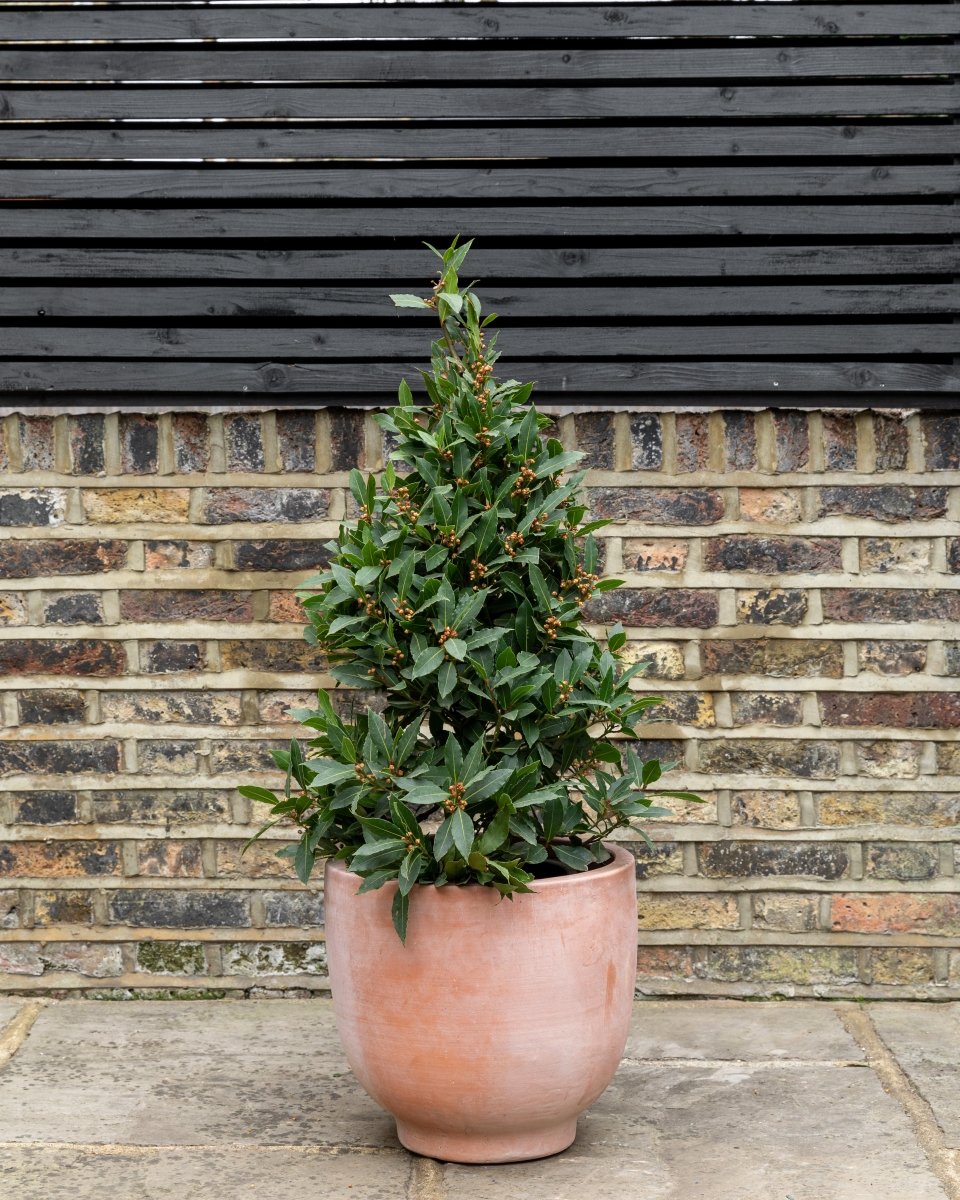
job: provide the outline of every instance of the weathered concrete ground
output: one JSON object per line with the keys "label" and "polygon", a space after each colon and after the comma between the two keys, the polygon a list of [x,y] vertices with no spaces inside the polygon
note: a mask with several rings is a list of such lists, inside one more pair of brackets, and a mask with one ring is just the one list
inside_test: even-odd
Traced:
{"label": "weathered concrete ground", "polygon": [[0,1196],[28,1200],[291,1200],[689,1200],[960,1200],[960,1004],[780,1002],[688,1001],[639,1003],[626,1056],[612,1086],[585,1117],[575,1146],[551,1160],[495,1167],[445,1165],[408,1155],[397,1143],[390,1120],[361,1091],[342,1060],[328,1000],[151,1002],[39,1001],[4,999],[0,1001]]}

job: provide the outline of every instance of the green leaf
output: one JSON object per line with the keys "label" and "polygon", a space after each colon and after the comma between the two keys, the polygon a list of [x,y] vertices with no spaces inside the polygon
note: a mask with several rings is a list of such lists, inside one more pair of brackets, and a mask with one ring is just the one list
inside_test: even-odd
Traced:
{"label": "green leaf", "polygon": [[466,642],[458,638],[449,638],[444,645],[444,649],[449,656],[458,661],[462,661],[465,659],[468,647]]}
{"label": "green leaf", "polygon": [[310,847],[306,833],[298,843],[294,860],[295,870],[300,881],[305,884],[309,882],[315,859],[315,853]]}
{"label": "green leaf", "polygon": [[364,877],[363,881],[355,894],[359,895],[379,889],[385,883],[394,879],[396,875],[395,870],[378,870]]}
{"label": "green leaf", "polygon": [[546,614],[551,613],[553,606],[553,598],[542,573],[536,565],[530,565],[528,572],[529,578],[538,601]]}
{"label": "green leaf", "polygon": [[355,581],[358,587],[366,588],[379,579],[382,573],[382,567],[378,566],[364,566],[356,574]]}
{"label": "green leaf", "polygon": [[535,472],[537,478],[542,478],[548,475],[554,474],[578,463],[584,456],[584,452],[574,451],[552,456],[537,464]]}
{"label": "green leaf", "polygon": [[522,650],[529,651],[536,645],[537,635],[532,606],[525,600],[518,608],[514,626],[517,643]]}
{"label": "green leaf", "polygon": [[554,843],[552,850],[557,859],[566,866],[575,871],[582,871],[587,869],[594,860],[593,853],[585,846],[568,846],[561,843]]}
{"label": "green leaf", "polygon": [[355,768],[351,765],[336,763],[331,760],[309,760],[303,764],[303,769],[311,775],[311,786],[318,787],[328,786],[351,779],[355,778]]}
{"label": "green leaf", "polygon": [[409,552],[401,558],[397,582],[397,595],[398,599],[403,600],[409,591],[414,574],[415,566],[415,555],[411,552]]}
{"label": "green leaf", "polygon": [[622,648],[627,640],[627,636],[622,625],[618,621],[608,632],[607,644],[610,651],[614,652]]}
{"label": "green leaf", "polygon": [[401,308],[418,308],[429,309],[430,305],[426,301],[419,297],[411,294],[390,294],[389,297],[396,307]]}
{"label": "green leaf", "polygon": [[458,808],[450,816],[451,831],[454,844],[461,855],[465,859],[469,856],[473,843],[475,831],[472,819],[466,811]]}
{"label": "green leaf", "polygon": [[403,672],[411,679],[421,678],[437,671],[444,661],[444,653],[441,647],[431,647],[415,657],[414,666],[407,672]]}
{"label": "green leaf", "polygon": [[451,817],[448,815],[437,830],[434,839],[434,856],[437,861],[441,861],[452,848],[454,844]]}
{"label": "green leaf", "polygon": [[479,844],[480,852],[485,855],[489,855],[499,848],[508,838],[510,826],[510,813],[504,809],[499,811],[482,835]]}
{"label": "green leaf", "polygon": [[[438,676],[438,695],[440,699],[444,699],[455,691],[458,677],[456,668],[454,664],[450,662],[444,662],[439,671]],[[449,642],[445,644],[449,646]]]}
{"label": "green leaf", "polygon": [[563,822],[564,808],[564,802],[560,797],[554,796],[543,805],[542,812],[542,820],[544,836],[548,841],[555,837],[560,833]]}
{"label": "green leaf", "polygon": [[405,896],[409,894],[420,875],[424,860],[422,851],[417,849],[407,855],[400,866],[398,877],[399,892]]}
{"label": "green leaf", "polygon": [[278,797],[271,791],[260,787],[249,785],[245,785],[237,789],[240,794],[255,801],[272,805],[278,803]]}
{"label": "green leaf", "polygon": [[459,314],[462,308],[463,300],[459,294],[445,291],[438,293],[438,299],[446,302],[455,313]]}
{"label": "green leaf", "polygon": [[402,943],[406,940],[409,911],[409,896],[402,893],[398,888],[393,900],[391,908],[391,913],[393,925]]}
{"label": "green leaf", "polygon": [[350,869],[357,873],[361,873],[397,863],[406,852],[406,846],[403,841],[395,838],[385,839],[365,844],[358,849],[350,861]]}
{"label": "green leaf", "polygon": [[349,482],[350,490],[357,504],[363,509],[366,505],[366,495],[365,482],[362,474],[358,469],[354,468],[349,472]]}
{"label": "green leaf", "polygon": [[401,380],[398,389],[398,401],[400,406],[408,407],[413,405],[413,397],[409,386],[405,380]]}

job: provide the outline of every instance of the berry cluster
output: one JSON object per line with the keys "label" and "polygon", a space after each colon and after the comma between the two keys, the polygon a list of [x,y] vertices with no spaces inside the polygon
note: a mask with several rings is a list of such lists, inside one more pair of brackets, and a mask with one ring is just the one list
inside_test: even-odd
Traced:
{"label": "berry cluster", "polygon": [[458,809],[462,810],[466,809],[467,803],[465,797],[465,784],[461,782],[453,782],[448,789],[448,799],[443,802],[443,807],[448,813],[452,813]]}
{"label": "berry cluster", "polygon": [[411,523],[415,525],[419,519],[420,514],[416,507],[414,502],[409,499],[409,489],[406,487],[391,489],[390,496],[395,502],[396,508],[399,515],[406,516]]}
{"label": "berry cluster", "polygon": [[446,626],[439,636],[438,641],[439,646],[443,646],[447,640],[458,637],[457,630],[449,626]]}
{"label": "berry cluster", "polygon": [[524,545],[524,536],[518,532],[514,532],[507,535],[503,542],[503,547],[506,553],[512,558],[516,557],[518,548]]}
{"label": "berry cluster", "polygon": [[532,459],[527,459],[524,465],[520,468],[517,480],[513,486],[511,493],[511,497],[523,499],[528,498],[531,494],[533,484],[536,478],[536,474],[531,468]]}
{"label": "berry cluster", "polygon": [[544,628],[546,635],[549,640],[555,640],[562,623],[556,616],[550,616],[544,620]]}

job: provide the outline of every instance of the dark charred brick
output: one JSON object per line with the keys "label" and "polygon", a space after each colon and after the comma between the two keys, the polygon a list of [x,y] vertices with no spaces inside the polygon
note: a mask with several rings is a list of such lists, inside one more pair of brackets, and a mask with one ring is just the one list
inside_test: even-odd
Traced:
{"label": "dark charred brick", "polygon": [[88,925],[93,923],[93,897],[90,890],[34,891],[34,925],[42,929],[53,925],[70,924]]}
{"label": "dark charred brick", "polygon": [[120,873],[120,852],[118,843],[97,841],[70,842],[62,841],[8,842],[0,846],[0,875],[11,877],[66,877],[115,875]]}
{"label": "dark charred brick", "polygon": [[234,544],[234,562],[238,569],[269,571],[281,571],[320,570],[329,563],[329,553],[320,540],[304,539],[300,540],[277,540],[239,541]]}
{"label": "dark charred brick", "polygon": [[289,741],[272,741],[233,740],[214,744],[210,754],[210,768],[212,772],[248,770],[277,770],[269,751],[289,749]]}
{"label": "dark charred brick", "polygon": [[796,626],[802,623],[808,610],[808,596],[805,591],[798,589],[783,589],[773,588],[741,592],[737,592],[737,619],[739,624],[758,625],[770,625],[774,624]]}
{"label": "dark charred brick", "polygon": [[174,414],[172,419],[174,447],[174,461],[177,472],[186,474],[206,472],[210,465],[209,431],[206,416],[201,414]]}
{"label": "dark charred brick", "polygon": [[663,463],[663,441],[661,420],[658,415],[649,413],[637,413],[630,416],[629,422],[631,449],[631,465],[633,470],[659,470]]}
{"label": "dark charred brick", "polygon": [[158,622],[191,619],[236,623],[252,620],[252,593],[245,591],[219,590],[183,590],[154,588],[122,590],[120,594],[120,620]]}
{"label": "dark charred brick", "polygon": [[855,418],[851,416],[824,413],[822,418],[823,428],[824,458],[825,470],[855,470],[857,463],[857,435]]}
{"label": "dark charred brick", "polygon": [[104,439],[104,416],[95,414],[76,415],[70,418],[68,438],[72,473],[78,475],[97,476],[105,474]]}
{"label": "dark charred brick", "polygon": [[954,677],[960,675],[960,642],[947,642],[945,645],[945,659],[944,674]]}
{"label": "dark charred brick", "polygon": [[947,558],[948,568],[951,573],[960,573],[960,538],[949,538],[947,541]]}
{"label": "dark charred brick", "polygon": [[641,843],[627,844],[626,848],[635,856],[635,879],[647,879],[668,874],[675,875],[683,875],[682,847],[677,842],[661,842],[650,847]]}
{"label": "dark charred brick", "polygon": [[259,414],[238,414],[224,417],[224,427],[227,470],[243,472],[243,471],[260,472],[265,469],[265,459],[261,423]]}
{"label": "dark charred brick", "polygon": [[261,640],[225,641],[221,643],[221,664],[223,670],[243,668],[252,670],[302,672],[314,673],[324,668],[325,661],[320,651],[299,640],[287,639],[274,641]]}
{"label": "dark charred brick", "polygon": [[902,641],[866,640],[858,644],[858,664],[861,670],[869,670],[879,674],[896,676],[910,674],[924,670],[927,662],[927,646],[924,642]]}
{"label": "dark charred brick", "polygon": [[640,521],[654,525],[710,525],[722,519],[724,510],[723,497],[717,489],[633,487],[629,488],[589,488],[589,499],[592,515],[598,518],[610,518],[621,521]]}
{"label": "dark charred brick", "polygon": [[614,413],[575,413],[574,420],[577,449],[586,453],[578,466],[582,469],[614,470],[615,466],[615,422]]}
{"label": "dark charred brick", "polygon": [[774,429],[776,471],[780,473],[801,471],[807,464],[809,457],[809,434],[806,414],[798,411],[777,411],[772,413]]}
{"label": "dark charred brick", "polygon": [[61,676],[107,677],[123,674],[126,667],[124,649],[119,643],[86,639],[9,640],[0,642],[0,676],[22,674],[51,674]]}
{"label": "dark charred brick", "polygon": [[137,741],[137,756],[138,770],[143,774],[174,774],[178,775],[193,774],[198,770],[197,747],[195,742],[183,740],[156,740],[149,739]]}
{"label": "dark charred brick", "polygon": [[788,572],[817,572],[839,570],[841,566],[841,543],[839,538],[828,537],[774,536],[732,534],[707,540],[704,549],[704,567],[708,570],[757,572],[770,574]]}
{"label": "dark charred brick", "polygon": [[63,519],[65,500],[64,491],[57,489],[31,488],[13,489],[0,489],[0,526],[52,526],[60,524]]}
{"label": "dark charred brick", "polygon": [[0,775],[60,775],[82,773],[114,773],[120,769],[120,745],[117,741],[104,739],[97,741],[60,741],[0,742]]}
{"label": "dark charred brick", "polygon": [[145,927],[194,929],[208,927],[250,927],[249,899],[243,891],[203,892],[199,891],[174,891],[166,889],[125,890],[112,893],[109,902],[110,919],[113,923],[137,927]]}
{"label": "dark charred brick", "polygon": [[921,424],[926,466],[928,470],[955,470],[960,468],[960,414],[939,413],[921,416]]}
{"label": "dark charred brick", "polygon": [[156,790],[128,789],[113,791],[96,791],[92,793],[95,821],[99,823],[164,824],[171,822],[181,823],[218,822],[230,819],[230,804],[232,793],[226,790],[198,789],[191,788],[182,790]]}
{"label": "dark charred brick", "polygon": [[700,767],[702,771],[735,774],[755,774],[787,778],[794,776],[813,779],[836,779],[840,769],[839,744],[835,742],[764,739],[749,739],[737,740],[725,738],[701,742],[699,748]]}
{"label": "dark charred brick", "polygon": [[873,425],[877,471],[897,471],[906,469],[908,463],[909,431],[905,420],[901,417],[875,413],[873,417]]}
{"label": "dark charred brick", "polygon": [[795,726],[803,723],[802,704],[803,699],[801,695],[782,692],[741,692],[732,694],[732,711],[734,725],[759,724],[773,726]]}
{"label": "dark charred brick", "polygon": [[960,728],[960,693],[924,692],[893,694],[884,691],[870,694],[848,693],[823,693],[819,698],[823,725],[839,727],[879,726],[893,728],[905,728],[947,729]]}
{"label": "dark charred brick", "polygon": [[932,879],[939,873],[939,846],[927,843],[911,843],[896,842],[872,844],[866,848],[865,861],[865,870],[867,877],[905,881]]}
{"label": "dark charred brick", "polygon": [[719,616],[717,595],[714,591],[679,588],[661,588],[639,589],[621,588],[594,597],[584,608],[585,619],[592,622],[604,622],[621,621],[631,626],[709,628],[716,624]]}
{"label": "dark charred brick", "polygon": [[49,471],[55,469],[54,434],[54,423],[52,418],[45,417],[20,415],[18,419],[23,471]]}
{"label": "dark charred brick", "polygon": [[756,468],[756,435],[754,414],[749,412],[740,412],[735,411],[722,413],[724,436],[724,463],[727,470],[750,470]]}
{"label": "dark charred brick", "polygon": [[22,725],[84,723],[87,717],[85,700],[81,692],[64,690],[37,690],[18,693],[18,704],[20,720]]}
{"label": "dark charred brick", "polygon": [[43,621],[47,624],[103,624],[104,616],[101,595],[93,592],[45,594],[43,604]]}
{"label": "dark charred brick", "polygon": [[821,594],[824,620],[850,623],[938,621],[946,620],[953,621],[960,619],[960,592],[929,589],[924,590],[904,589],[824,589]]}
{"label": "dark charred brick", "polygon": [[16,821],[26,824],[62,824],[74,822],[77,818],[77,799],[75,793],[63,791],[43,791],[37,792],[14,794]]}
{"label": "dark charred brick", "polygon": [[322,895],[310,892],[265,892],[263,896],[265,911],[265,924],[269,927],[292,927],[296,928],[319,927],[324,924],[324,908]]}
{"label": "dark charred brick", "polygon": [[621,745],[624,751],[629,749],[636,753],[642,762],[657,760],[666,768],[675,765],[683,760],[684,748],[684,742],[674,739],[642,738],[635,740],[625,740]]}
{"label": "dark charred brick", "polygon": [[820,676],[840,679],[843,675],[843,646],[839,641],[796,639],[745,639],[703,642],[701,648],[704,674],[753,675],[765,675],[783,678],[796,678]]}
{"label": "dark charred brick", "polygon": [[366,467],[364,426],[366,414],[361,410],[328,409],[329,426],[330,468],[334,471],[348,471],[355,467]]}
{"label": "dark charred brick", "polygon": [[121,459],[121,470],[126,474],[152,474],[157,472],[159,439],[157,417],[138,413],[120,414],[119,424]]}
{"label": "dark charred brick", "polygon": [[235,487],[210,489],[206,490],[202,510],[202,519],[209,524],[229,524],[235,522],[264,522],[285,521],[300,522],[321,519],[328,515],[330,491],[316,488],[249,488]]}
{"label": "dark charred brick", "polygon": [[898,485],[869,485],[865,486],[838,486],[821,488],[819,515],[853,515],[891,522],[906,519],[931,519],[945,515],[948,492],[944,487],[914,487]]}
{"label": "dark charred brick", "polygon": [[281,470],[292,472],[313,472],[316,468],[316,414],[309,412],[281,411],[276,414],[276,424],[279,458]]}
{"label": "dark charred brick", "polygon": [[678,413],[676,417],[677,469],[679,473],[688,473],[704,471],[709,467],[710,438],[709,433],[709,418],[708,414]]}
{"label": "dark charred brick", "polygon": [[148,674],[161,674],[198,671],[205,669],[207,656],[205,644],[197,642],[177,641],[154,641],[141,643],[139,648],[140,670]]}
{"label": "dark charred brick", "polygon": [[757,876],[803,876],[829,880],[840,879],[848,873],[849,863],[846,851],[842,846],[825,843],[779,843],[748,841],[741,842],[723,841],[698,846],[698,861],[701,873],[708,877],[721,878]]}
{"label": "dark charred brick", "polygon": [[0,578],[10,579],[31,578],[43,576],[84,575],[99,573],[121,568],[126,564],[127,545],[119,541],[79,541],[55,539],[45,540],[21,540],[6,539],[0,559]]}

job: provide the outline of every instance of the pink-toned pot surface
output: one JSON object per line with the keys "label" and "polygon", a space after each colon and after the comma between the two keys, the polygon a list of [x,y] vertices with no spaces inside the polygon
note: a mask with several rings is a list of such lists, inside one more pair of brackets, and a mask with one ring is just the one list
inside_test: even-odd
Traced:
{"label": "pink-toned pot surface", "polygon": [[328,957],[335,1014],[349,1063],[364,1089],[397,1119],[398,1137],[408,1149],[439,1159],[464,1162],[502,1162],[546,1156],[566,1148],[575,1138],[577,1117],[609,1085],[623,1052],[629,1026],[636,968],[636,911],[634,858],[613,845],[614,861],[592,871],[537,881],[534,894],[502,900],[493,888],[417,885],[411,898],[407,942],[401,945],[389,917],[395,883],[358,897],[359,878],[338,862],[328,861],[325,878]]}

